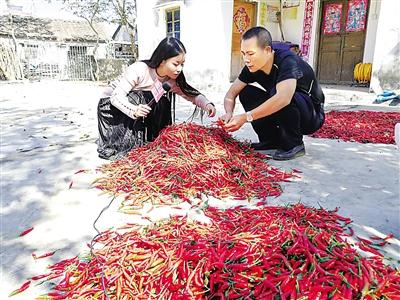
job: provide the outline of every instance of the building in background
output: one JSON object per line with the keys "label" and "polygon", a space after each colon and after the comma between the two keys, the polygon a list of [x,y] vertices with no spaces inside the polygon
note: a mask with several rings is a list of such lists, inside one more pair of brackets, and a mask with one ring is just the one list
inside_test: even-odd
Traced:
{"label": "building in background", "polygon": [[[115,58],[134,59],[133,51],[132,50],[131,40],[128,29],[127,28],[128,25],[122,26],[124,25],[118,25],[118,26],[113,34],[111,38],[111,42]],[[135,36],[136,39],[134,44],[137,50],[137,33]]]}
{"label": "building in background", "polygon": [[3,67],[12,63],[16,64],[19,63],[23,69],[23,77],[30,79],[37,79],[50,78],[64,80],[93,80],[95,67],[94,54],[96,48],[96,59],[105,58],[107,50],[107,36],[103,29],[97,24],[94,25],[98,34],[98,38],[86,22],[81,21],[46,19],[27,16],[17,16],[0,16],[0,41],[2,52],[7,53],[7,49],[17,53],[18,60],[8,62],[5,60],[0,63],[6,76],[9,68]]}
{"label": "building in background", "polygon": [[400,52],[400,24],[394,15],[400,8],[397,0],[383,0],[379,1],[367,0],[267,0],[248,1],[234,0],[193,0],[189,1],[147,0],[137,0],[137,21],[139,52],[139,59],[148,58],[160,40],[167,35],[175,36],[181,39],[187,49],[187,62],[184,70],[190,79],[198,83],[199,88],[210,87],[217,89],[236,78],[243,64],[240,54],[240,38],[242,33],[252,26],[258,25],[266,27],[271,33],[276,45],[281,47],[288,44],[313,66],[321,82],[335,84],[354,84],[353,74],[356,63],[372,63],[373,68],[371,86],[376,93],[384,89],[400,89],[400,66],[399,62]]}
{"label": "building in background", "polygon": [[37,0],[12,0],[4,2],[0,0],[0,80],[31,79],[39,80],[48,78],[63,80],[110,80],[121,74],[123,70],[134,58],[131,49],[129,35],[125,27],[104,23],[94,23],[94,27],[97,33],[89,26],[88,22],[75,16],[64,9],[61,2]]}

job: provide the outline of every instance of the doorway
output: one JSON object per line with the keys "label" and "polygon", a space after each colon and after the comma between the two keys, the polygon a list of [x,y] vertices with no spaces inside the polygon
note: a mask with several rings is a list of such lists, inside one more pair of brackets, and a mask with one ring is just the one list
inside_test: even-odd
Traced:
{"label": "doorway", "polygon": [[319,81],[323,83],[340,84],[349,84],[353,82],[353,72],[355,65],[363,60],[367,21],[368,17],[368,0],[327,0],[322,2],[322,6],[318,62],[317,74]]}

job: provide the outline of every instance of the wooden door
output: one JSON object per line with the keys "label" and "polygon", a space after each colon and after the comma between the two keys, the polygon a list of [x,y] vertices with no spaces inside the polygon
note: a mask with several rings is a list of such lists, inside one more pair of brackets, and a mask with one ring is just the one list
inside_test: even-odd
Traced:
{"label": "wooden door", "polygon": [[232,28],[231,68],[230,77],[230,81],[234,81],[236,79],[244,65],[244,64],[240,50],[241,38],[242,34],[248,29],[256,25],[256,4],[254,3],[244,2],[235,0],[234,3],[233,13]]}
{"label": "wooden door", "polygon": [[320,37],[318,67],[318,77],[320,81],[324,83],[347,84],[352,82],[354,66],[363,60],[366,26],[368,11],[368,0],[328,0],[322,2],[322,7]]}

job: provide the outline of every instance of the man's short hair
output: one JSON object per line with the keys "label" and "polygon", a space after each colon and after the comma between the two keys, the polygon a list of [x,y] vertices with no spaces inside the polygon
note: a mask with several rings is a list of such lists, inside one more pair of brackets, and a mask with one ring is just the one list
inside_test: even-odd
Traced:
{"label": "man's short hair", "polygon": [[268,46],[272,47],[272,39],[271,35],[269,31],[263,27],[259,26],[255,27],[253,27],[248,30],[243,34],[242,39],[243,40],[247,40],[251,38],[256,37],[257,38],[258,46],[262,48],[264,48]]}

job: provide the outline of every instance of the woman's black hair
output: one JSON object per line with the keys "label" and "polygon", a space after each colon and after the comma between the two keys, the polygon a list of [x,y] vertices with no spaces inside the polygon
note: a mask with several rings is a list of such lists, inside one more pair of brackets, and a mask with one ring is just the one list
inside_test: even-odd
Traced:
{"label": "woman's black hair", "polygon": [[[165,37],[159,44],[154,51],[150,59],[148,60],[143,60],[143,62],[147,64],[150,68],[156,69],[163,61],[176,56],[183,53],[185,54],[186,50],[182,42],[177,39],[173,37]],[[182,92],[189,96],[196,96],[200,94],[199,91],[188,84],[184,75],[183,70],[176,79],[176,84],[181,88]]]}

